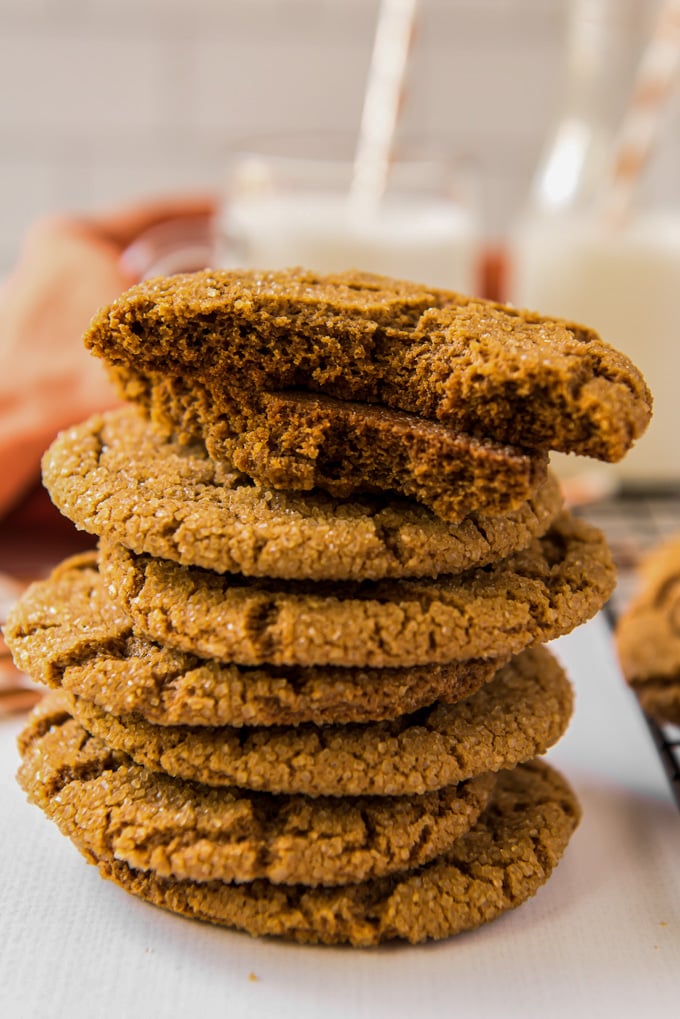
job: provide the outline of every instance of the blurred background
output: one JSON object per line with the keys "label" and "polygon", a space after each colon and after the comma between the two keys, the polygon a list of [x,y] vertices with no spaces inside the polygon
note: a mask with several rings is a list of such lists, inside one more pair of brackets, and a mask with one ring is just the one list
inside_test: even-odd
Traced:
{"label": "blurred background", "polygon": [[[680,261],[680,0],[419,0],[142,0],[0,0],[0,275],[14,263],[22,235],[36,217],[55,210],[100,211],[123,202],[188,192],[212,191],[243,216],[211,265],[230,263],[268,268],[297,263],[318,269],[363,268],[502,299],[591,324],[641,366],[656,396],[655,422],[624,467],[635,479],[680,481],[680,461],[676,454],[676,370],[680,368],[680,314],[676,300]],[[457,206],[446,228],[440,206],[423,207],[407,221],[396,214],[358,242],[370,219],[360,210],[348,227],[344,209],[322,226],[322,206],[310,210],[301,230],[298,213],[263,202],[263,170],[246,163],[240,207],[229,168],[231,158],[251,140],[268,136],[332,132],[350,139],[349,165],[359,132],[380,11],[411,7],[412,19],[395,134],[395,150],[407,142],[446,150],[456,161]],[[666,12],[665,28],[628,119],[636,78],[659,24],[660,11]],[[249,262],[233,237],[255,237]],[[199,265],[157,263],[150,269],[167,272]]]}
{"label": "blurred background", "polygon": [[[0,271],[11,265],[23,230],[38,214],[55,209],[94,209],[126,198],[223,185],[228,150],[245,137],[273,132],[331,129],[350,134],[358,131],[379,3],[373,0],[0,0]],[[558,111],[563,85],[567,0],[421,0],[399,128],[404,135],[445,143],[475,163],[485,228],[492,237],[502,236],[523,201],[544,140]]]}

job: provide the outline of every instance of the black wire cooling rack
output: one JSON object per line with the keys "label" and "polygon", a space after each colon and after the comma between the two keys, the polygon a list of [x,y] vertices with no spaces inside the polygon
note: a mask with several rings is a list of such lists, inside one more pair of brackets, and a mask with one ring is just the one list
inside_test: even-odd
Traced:
{"label": "black wire cooling rack", "polygon": [[[636,569],[642,556],[664,540],[680,533],[680,486],[671,488],[645,489],[625,488],[612,496],[578,508],[574,512],[598,527],[605,533],[618,570],[617,587],[605,609],[605,615],[613,629],[618,618],[627,605],[636,587],[637,581]],[[677,805],[680,810],[680,727],[659,723],[641,711],[671,787]]]}

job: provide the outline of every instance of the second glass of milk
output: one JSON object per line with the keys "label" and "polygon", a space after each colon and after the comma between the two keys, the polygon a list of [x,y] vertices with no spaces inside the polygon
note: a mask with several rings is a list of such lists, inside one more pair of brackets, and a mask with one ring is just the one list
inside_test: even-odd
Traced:
{"label": "second glass of milk", "polygon": [[269,270],[298,266],[325,273],[352,269],[373,272],[473,294],[480,293],[481,231],[469,175],[447,159],[418,153],[412,157],[398,155],[391,163],[383,196],[373,206],[351,201],[352,161],[348,145],[343,152],[338,142],[322,138],[265,142],[235,154],[230,168],[225,201],[219,224],[217,258],[221,265]]}
{"label": "second glass of milk", "polygon": [[[651,35],[660,0],[569,0],[566,38],[563,99],[535,173],[526,209],[515,226],[512,237],[510,299],[516,304],[595,327],[603,339],[629,356],[645,375],[654,399],[654,416],[646,432],[620,463],[607,466],[607,476],[642,486],[680,482],[680,404],[677,381],[680,370],[680,95],[677,87],[657,109],[652,123],[647,105],[643,125],[654,140],[628,193],[628,209],[613,217],[609,202],[616,179],[613,173],[624,127],[629,124],[635,77]],[[552,457],[558,473],[568,476],[593,469],[579,457]],[[640,124],[640,109],[633,105],[633,124]]]}
{"label": "second glass of milk", "polygon": [[[654,398],[654,416],[645,434],[620,464],[607,468],[623,480],[655,483],[680,482],[680,390],[677,383],[680,376],[680,210],[639,211],[623,226],[613,229],[598,221],[597,216],[541,217],[526,223],[515,238],[512,302],[594,327],[604,339],[629,356],[644,374]],[[559,466],[569,474],[569,463],[564,459]]]}

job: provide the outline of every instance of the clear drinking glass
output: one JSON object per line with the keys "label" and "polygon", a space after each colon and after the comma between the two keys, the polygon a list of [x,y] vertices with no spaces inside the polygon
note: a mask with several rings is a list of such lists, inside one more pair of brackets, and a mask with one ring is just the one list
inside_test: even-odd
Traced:
{"label": "clear drinking glass", "polygon": [[229,166],[225,201],[218,224],[216,257],[219,264],[274,269],[297,265],[323,272],[359,269],[477,294],[480,287],[480,227],[471,172],[446,154],[432,153],[419,148],[397,152],[391,164],[383,196],[377,204],[368,206],[352,199],[352,143],[332,136],[263,139],[234,153]]}
{"label": "clear drinking glass", "polygon": [[[654,396],[654,417],[646,433],[620,464],[606,467],[617,480],[637,484],[679,483],[680,457],[676,446],[680,423],[677,380],[680,368],[680,95],[670,97],[660,118],[655,146],[635,189],[629,213],[622,222],[609,223],[605,213],[617,138],[657,5],[646,0],[574,0],[571,10],[565,103],[538,169],[526,211],[517,225],[512,242],[510,295],[513,303],[591,325],[610,343],[630,356],[643,372]],[[557,470],[567,477],[585,468],[575,457],[553,457]]]}
{"label": "clear drinking glass", "polygon": [[352,202],[350,194],[353,167],[351,142],[330,135],[262,138],[248,145],[237,145],[227,160],[226,183],[220,210],[213,223],[202,219],[172,221],[156,226],[137,239],[124,254],[123,263],[132,276],[140,279],[209,267],[273,269],[298,266],[325,273],[353,269],[384,274],[469,293],[482,293],[482,233],[472,169],[447,154],[418,147],[398,153],[392,162],[383,197],[374,207]]}

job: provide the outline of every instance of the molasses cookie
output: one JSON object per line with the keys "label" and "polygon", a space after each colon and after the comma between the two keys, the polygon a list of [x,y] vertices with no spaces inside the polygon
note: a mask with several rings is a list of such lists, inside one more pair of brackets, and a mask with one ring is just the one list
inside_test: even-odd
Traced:
{"label": "molasses cookie", "polygon": [[202,656],[247,665],[330,665],[379,668],[429,664],[510,655],[533,643],[551,640],[590,618],[606,601],[615,583],[615,571],[602,532],[568,514],[561,514],[543,538],[536,539],[523,551],[483,568],[429,580],[394,580],[346,584],[287,582],[223,575],[131,552],[119,544],[101,546],[101,571],[111,596],[128,613],[136,633],[149,639]]}
{"label": "molasses cookie", "polygon": [[[202,436],[213,459],[225,459],[273,487],[309,490],[318,485],[342,497],[361,487],[398,488],[453,520],[477,512],[505,512],[535,489],[544,471],[543,450],[556,449],[613,461],[620,459],[649,423],[652,399],[640,372],[627,358],[586,327],[497,304],[378,276],[351,273],[323,276],[301,270],[274,272],[210,270],[140,283],[96,316],[84,338],[87,346],[109,364],[125,398],[142,404],[161,426],[186,438]],[[465,475],[479,485],[485,504],[447,506],[443,491],[459,492]],[[481,445],[470,445],[467,469],[453,437],[464,443],[473,435]],[[492,496],[503,503],[494,509]]]}
{"label": "molasses cookie", "polygon": [[32,803],[39,805],[90,861],[122,861],[135,870],[150,870],[158,877],[195,881],[250,882],[262,877],[273,884],[336,885],[357,882],[421,866],[450,849],[458,837],[470,829],[487,803],[496,779],[489,774],[423,796],[339,798],[271,795],[236,789],[216,789],[176,779],[139,767],[123,755],[112,753],[104,742],[88,735],[65,711],[59,694],[47,696],[36,719],[30,722],[20,739],[23,759],[17,778]]}
{"label": "molasses cookie", "polygon": [[616,643],[623,674],[637,696],[641,706],[646,713],[660,721],[680,725],[680,536],[664,543],[646,557],[640,568],[639,589],[617,624]]}
{"label": "molasses cookie", "polygon": [[568,724],[573,702],[571,686],[560,666],[544,647],[527,649],[473,695],[453,705],[437,705],[389,722],[341,725],[251,728],[155,726],[135,715],[114,715],[79,697],[70,698],[71,712],[88,732],[102,739],[110,748],[126,752],[138,765],[208,785],[233,786],[276,793],[300,793],[311,796],[400,795],[423,794],[489,772],[496,772],[543,753],[559,739]]}
{"label": "molasses cookie", "polygon": [[39,682],[72,692],[115,714],[135,713],[156,724],[223,726],[376,721],[408,713],[438,701],[452,703],[473,693],[505,663],[505,658],[492,658],[417,667],[387,669],[283,666],[247,667],[202,658],[134,636],[128,617],[111,602],[97,569],[95,552],[66,560],[45,580],[32,583],[10,612],[5,631],[16,665]]}
{"label": "molasses cookie", "polygon": [[578,801],[562,776],[543,762],[532,762],[500,774],[491,803],[472,830],[458,839],[450,851],[418,870],[336,888],[283,887],[264,880],[242,885],[228,885],[218,880],[204,883],[161,878],[149,871],[134,870],[122,861],[100,859],[99,872],[133,894],[160,907],[185,916],[245,931],[255,936],[277,936],[305,943],[348,944],[366,947],[397,939],[415,943],[431,939],[442,939],[479,926],[528,901],[549,878],[564,852],[581,816]]}
{"label": "molasses cookie", "polygon": [[469,518],[456,525],[444,522],[418,503],[395,497],[388,500],[368,497],[342,501],[317,491],[303,496],[260,487],[224,461],[212,461],[200,444],[187,445],[157,435],[135,408],[126,407],[103,416],[98,415],[60,435],[43,458],[43,480],[58,508],[82,529],[121,543],[133,551],[222,572],[238,572],[246,575],[304,579],[365,580],[407,576],[416,577],[458,572],[511,554],[545,531],[562,506],[557,481],[551,475],[526,502],[504,516]]}

